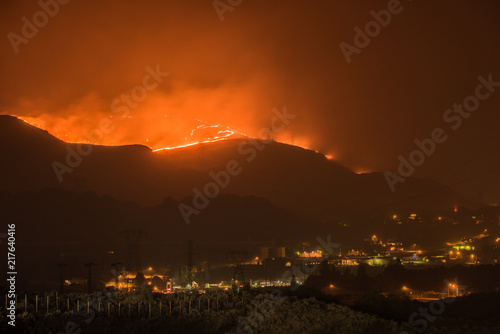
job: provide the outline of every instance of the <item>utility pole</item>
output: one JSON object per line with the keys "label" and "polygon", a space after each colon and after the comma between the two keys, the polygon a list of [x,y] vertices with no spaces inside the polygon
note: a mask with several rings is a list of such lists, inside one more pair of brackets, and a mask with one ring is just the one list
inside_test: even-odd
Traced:
{"label": "utility pole", "polygon": [[140,245],[142,237],[146,234],[143,230],[128,229],[123,231],[125,235],[127,243],[128,249],[128,255],[126,265],[127,271],[136,273],[142,272],[142,266],[140,254]]}
{"label": "utility pole", "polygon": [[244,269],[244,265],[245,261],[247,261],[249,254],[249,252],[245,250],[233,250],[226,253],[229,255],[230,259],[234,266],[233,277],[233,285],[235,285],[238,280],[244,284],[245,282]]}
{"label": "utility pole", "polygon": [[112,263],[113,268],[115,276],[115,288],[118,289],[119,287],[119,273],[116,269],[117,266],[122,265],[124,264],[120,262],[114,262],[116,263]]}
{"label": "utility pole", "polygon": [[188,242],[188,268],[190,272],[192,272],[193,262],[193,242],[194,241],[190,240]]}
{"label": "utility pole", "polygon": [[61,262],[57,265],[60,269],[60,283],[59,292],[61,296],[64,294],[64,267],[68,266],[67,265]]}
{"label": "utility pole", "polygon": [[88,294],[90,295],[92,292],[92,266],[93,266],[97,265],[94,263],[88,262],[90,263],[86,263],[85,266],[88,267]]}
{"label": "utility pole", "polygon": [[187,243],[187,266],[184,278],[183,278],[185,286],[186,285],[192,285],[192,284],[195,279],[195,277],[193,269],[194,261],[193,262],[194,252],[193,241],[191,238]]}
{"label": "utility pole", "polygon": [[[98,265],[94,263],[90,263],[91,259],[96,260],[101,264],[105,262],[106,256],[110,256],[107,254],[112,254],[115,252],[109,251],[105,252],[101,251],[99,252],[64,252],[60,253],[60,257],[59,264],[57,265],[60,269],[60,286],[61,294],[63,293],[64,285],[64,267],[69,266],[66,263],[69,257],[76,258],[84,256],[89,263],[85,264],[85,266],[89,267],[89,289],[91,289],[91,270],[89,266]],[[101,259],[96,259],[97,255],[101,257]],[[74,260],[71,262],[75,262]],[[77,262],[81,263],[80,261]]]}

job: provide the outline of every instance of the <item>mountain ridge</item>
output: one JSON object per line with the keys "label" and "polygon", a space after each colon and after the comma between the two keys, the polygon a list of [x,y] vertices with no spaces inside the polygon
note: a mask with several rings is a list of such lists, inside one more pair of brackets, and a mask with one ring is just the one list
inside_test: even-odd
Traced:
{"label": "mountain ridge", "polygon": [[[226,173],[228,163],[232,162],[239,167],[237,175],[232,175],[227,186],[219,189],[220,193],[265,198],[277,206],[319,221],[329,221],[341,218],[357,217],[397,210],[435,211],[446,210],[454,206],[473,206],[478,205],[432,180],[409,178],[392,193],[381,173],[357,174],[339,163],[328,159],[323,155],[311,150],[276,142],[265,143],[251,138],[227,140],[156,152],[142,145],[106,146],[66,143],[48,133],[12,116],[0,116],[0,157],[9,163],[0,165],[0,175],[8,176],[0,179],[0,189],[16,192],[21,191],[38,191],[44,188],[55,188],[79,192],[90,191],[145,205],[158,205],[167,196],[179,201],[194,195],[198,189],[202,194],[208,184],[214,183],[213,174]],[[61,178],[57,177],[58,165]]]}

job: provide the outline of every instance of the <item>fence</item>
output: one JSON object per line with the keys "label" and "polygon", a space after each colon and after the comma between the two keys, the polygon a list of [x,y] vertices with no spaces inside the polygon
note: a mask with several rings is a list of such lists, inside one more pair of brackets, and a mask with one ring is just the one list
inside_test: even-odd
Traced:
{"label": "fence", "polygon": [[[81,316],[89,315],[96,316],[112,316],[133,318],[134,317],[140,318],[145,317],[175,315],[191,315],[194,313],[212,312],[234,307],[236,303],[245,301],[244,299],[235,295],[227,294],[211,296],[201,295],[195,295],[175,294],[153,298],[147,301],[142,301],[134,300],[142,297],[123,293],[115,293],[110,296],[97,294],[89,295],[85,298],[76,298],[73,296],[58,296],[58,292],[44,295],[31,295],[25,294],[19,300],[17,295],[15,296],[16,304],[16,313],[41,314],[54,315],[67,313],[78,314]],[[5,295],[5,308],[0,311],[7,312],[7,295]]]}

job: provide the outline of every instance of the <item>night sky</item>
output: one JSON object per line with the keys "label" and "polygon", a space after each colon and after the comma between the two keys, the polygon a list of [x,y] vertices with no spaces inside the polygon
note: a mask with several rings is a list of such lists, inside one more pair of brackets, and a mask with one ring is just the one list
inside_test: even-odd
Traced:
{"label": "night sky", "polygon": [[[357,172],[397,170],[399,154],[407,158],[416,147],[414,139],[430,138],[434,129],[442,128],[448,140],[436,145],[435,152],[425,159],[412,176],[432,178],[446,185],[452,185],[467,196],[489,202],[500,200],[500,113],[500,86],[480,90],[481,94],[491,93],[460,124],[443,119],[448,109],[475,94],[479,76],[500,83],[500,3],[493,1],[391,1],[295,1],[232,0],[233,6],[215,9],[213,1],[74,1],[50,7],[53,15],[43,22],[44,17],[36,14],[42,10],[36,1],[4,0],[1,5],[0,28],[4,37],[0,51],[2,86],[0,93],[0,113],[25,117],[64,140],[82,142],[84,132],[93,129],[103,117],[117,116],[110,107],[115,99],[143,82],[148,67],[170,73],[135,107],[130,109],[129,118],[116,122],[116,129],[98,144],[140,143],[154,148],[183,144],[196,119],[209,125],[220,124],[253,137],[270,124],[274,108],[286,109],[297,116],[275,139],[333,155],[335,159]],[[385,27],[369,32],[374,36],[346,58],[340,43],[355,46],[356,27],[365,32],[365,25],[388,6],[393,12]],[[24,16],[31,23],[34,15],[41,23],[37,33],[17,44],[13,40],[23,37]]]}

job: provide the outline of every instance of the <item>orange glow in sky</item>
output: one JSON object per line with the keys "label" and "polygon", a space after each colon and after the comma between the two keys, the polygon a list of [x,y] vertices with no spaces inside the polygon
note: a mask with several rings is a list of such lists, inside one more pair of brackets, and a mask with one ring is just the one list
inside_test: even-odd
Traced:
{"label": "orange glow in sky", "polygon": [[[22,120],[32,125],[47,131],[63,141],[70,143],[88,143],[96,145],[105,145],[109,146],[138,144],[150,147],[154,151],[167,150],[186,147],[204,143],[216,142],[231,138],[258,137],[252,133],[258,132],[247,129],[248,134],[220,124],[210,124],[197,119],[191,121],[183,120],[178,124],[171,124],[169,116],[137,118],[137,123],[134,117],[121,118],[117,117],[104,117],[94,123],[98,125],[93,128],[85,122],[71,118],[61,118],[45,115],[37,117],[17,116]],[[284,134],[275,134],[275,141],[293,145],[307,149],[314,149],[306,138],[295,138],[284,131]],[[111,125],[107,127],[99,126],[104,119]],[[327,159],[334,160],[333,154],[326,154]],[[134,124],[139,124],[138,128]]]}

